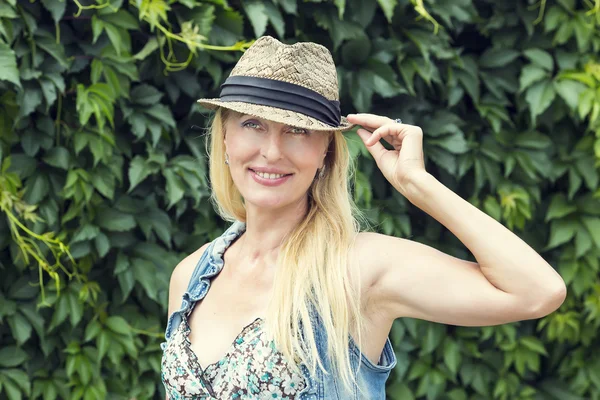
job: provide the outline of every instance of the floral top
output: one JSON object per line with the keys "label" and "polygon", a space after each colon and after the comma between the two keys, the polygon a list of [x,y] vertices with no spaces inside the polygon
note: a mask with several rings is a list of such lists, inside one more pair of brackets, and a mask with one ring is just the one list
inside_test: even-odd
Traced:
{"label": "floral top", "polygon": [[219,361],[202,368],[191,346],[189,339],[190,328],[187,320],[187,316],[183,315],[179,327],[165,348],[162,361],[162,379],[167,391],[167,396],[170,400],[189,399],[197,400],[204,399],[297,399],[299,393],[307,386],[304,377],[289,366],[282,354],[277,351],[273,342],[268,340],[263,329],[263,321],[259,318],[245,327],[235,339],[225,356]]}

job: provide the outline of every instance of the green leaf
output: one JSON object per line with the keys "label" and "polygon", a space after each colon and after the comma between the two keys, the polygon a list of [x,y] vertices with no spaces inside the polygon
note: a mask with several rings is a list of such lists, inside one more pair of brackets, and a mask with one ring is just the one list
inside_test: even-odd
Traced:
{"label": "green leaf", "polygon": [[515,50],[503,48],[492,48],[485,51],[480,57],[479,61],[479,65],[484,68],[496,68],[503,67],[512,62],[519,57],[520,53]]}
{"label": "green leaf", "polygon": [[547,79],[536,83],[528,89],[525,98],[530,108],[531,119],[535,121],[536,117],[546,110],[550,106],[556,95],[552,80]]}
{"label": "green leaf", "polygon": [[19,366],[29,359],[29,355],[22,349],[18,347],[14,346],[3,346],[0,350],[0,367],[5,367],[7,368]]}
{"label": "green leaf", "polygon": [[21,391],[16,383],[12,380],[5,379],[1,382],[4,386],[4,391],[6,392],[8,400],[20,400],[22,399],[22,395]]}
{"label": "green leaf", "polygon": [[547,71],[551,72],[554,68],[554,64],[552,56],[546,51],[539,49],[532,48],[534,49],[529,49],[524,51],[524,55],[533,63],[541,67]]}
{"label": "green leaf", "polygon": [[551,225],[549,242],[546,247],[547,249],[551,249],[560,245],[566,243],[571,240],[574,236],[579,226],[578,222],[571,220],[562,219],[552,221]]}
{"label": "green leaf", "polygon": [[118,334],[125,335],[131,335],[131,327],[122,317],[116,316],[112,316],[106,319],[106,324],[110,330]]}
{"label": "green leaf", "polygon": [[75,243],[81,241],[85,241],[93,239],[101,232],[98,227],[91,224],[85,224],[79,228],[73,236],[71,243]]}
{"label": "green leaf", "polygon": [[545,221],[547,222],[554,219],[562,218],[578,210],[574,204],[569,204],[564,194],[560,193],[553,196],[552,200],[549,206],[546,214]]}
{"label": "green leaf", "polygon": [[132,102],[137,104],[149,106],[158,103],[164,94],[159,91],[154,87],[150,85],[146,84],[138,85],[131,90],[130,97]]}
{"label": "green leaf", "polygon": [[415,398],[410,388],[404,383],[397,381],[392,384],[388,386],[386,392],[390,399],[395,400],[414,400]]}
{"label": "green leaf", "polygon": [[110,249],[110,242],[108,238],[104,233],[100,232],[96,237],[94,241],[95,246],[99,256],[104,258]]}
{"label": "green leaf", "polygon": [[455,341],[447,340],[444,347],[444,362],[453,374],[457,374],[459,366],[460,366],[462,358],[459,345]]}
{"label": "green leaf", "polygon": [[42,0],[42,3],[46,9],[50,12],[55,23],[59,23],[63,16],[65,12],[67,0]]}
{"label": "green leaf", "polygon": [[101,330],[97,337],[96,338],[96,345],[98,349],[98,360],[102,359],[107,352],[111,341],[110,333],[109,332],[105,330]]}
{"label": "green leaf", "polygon": [[[215,19],[215,6],[206,4],[201,4],[195,6],[191,11],[189,16],[190,20],[194,22],[194,25],[198,27],[199,34],[203,36],[208,37],[212,29],[213,23]],[[265,7],[266,5],[272,3],[265,3]]]}
{"label": "green leaf", "polygon": [[552,140],[547,136],[540,133],[536,131],[527,131],[529,132],[522,133],[518,135],[515,141],[515,144],[520,147],[525,148],[541,150],[548,148],[552,145]]}
{"label": "green leaf", "polygon": [[70,155],[68,150],[61,146],[57,146],[59,147],[54,147],[49,150],[45,155],[43,159],[46,163],[54,167],[63,169],[64,170],[69,170],[69,165]]}
{"label": "green leaf", "polygon": [[338,15],[339,19],[343,19],[344,14],[346,5],[346,0],[334,0],[334,3],[338,9]]}
{"label": "green leaf", "polygon": [[21,87],[17,65],[15,52],[6,44],[0,41],[0,80],[8,81],[13,83],[19,87]]}
{"label": "green leaf", "polygon": [[526,337],[519,338],[519,342],[525,347],[539,354],[547,356],[548,354],[542,342],[538,339],[534,337],[530,336]]}
{"label": "green leaf", "polygon": [[172,169],[166,169],[163,173],[166,180],[166,186],[167,196],[169,200],[169,207],[173,206],[183,198],[185,191],[185,187],[180,179]]}
{"label": "green leaf", "polygon": [[31,336],[32,330],[32,326],[26,318],[19,312],[8,318],[8,323],[11,329],[13,336],[16,340],[18,345],[21,345],[27,341]]}
{"label": "green leaf", "polygon": [[279,10],[273,3],[269,2],[263,2],[269,21],[279,37],[282,38],[285,36],[285,21]]}
{"label": "green leaf", "polygon": [[534,83],[549,77],[549,73],[543,69],[535,65],[526,65],[521,71],[520,79],[519,84],[519,90],[523,91]]}
{"label": "green leaf", "polygon": [[339,19],[336,13],[329,12],[322,12],[314,15],[316,24],[322,28],[328,31],[333,41],[334,51],[341,45],[344,40],[357,38],[364,34],[362,27],[354,22]]}
{"label": "green leaf", "polygon": [[61,45],[57,43],[54,36],[48,32],[42,31],[36,32],[35,44],[42,49],[57,61],[58,61],[63,68],[69,68],[70,62],[65,53],[65,48]]}
{"label": "green leaf", "polygon": [[169,108],[162,104],[156,104],[150,108],[145,112],[151,117],[164,123],[167,127],[175,128],[176,124],[172,113]]}
{"label": "green leaf", "polygon": [[151,262],[140,258],[136,258],[132,260],[132,268],[133,274],[135,278],[142,286],[147,296],[154,301],[158,301],[158,283],[156,279],[156,269],[155,265]]}
{"label": "green leaf", "polygon": [[582,93],[586,91],[587,87],[583,84],[579,82],[570,80],[560,80],[555,83],[555,88],[557,92],[560,96],[565,102],[573,111],[578,111],[579,101]]}
{"label": "green leaf", "polygon": [[586,228],[589,234],[590,234],[597,249],[600,249],[600,218],[596,217],[585,217],[581,218],[581,222]]}
{"label": "green leaf", "polygon": [[398,2],[397,0],[376,0],[383,11],[388,23],[391,23],[394,14],[394,10]]}
{"label": "green leaf", "polygon": [[69,316],[71,324],[74,328],[80,321],[83,316],[83,303],[79,300],[77,295],[74,291],[70,291],[67,296],[69,307]]}
{"label": "green leaf", "polygon": [[265,7],[262,1],[256,0],[245,0],[242,4],[247,15],[251,23],[256,37],[260,37],[265,33],[268,22],[268,17],[265,10]]}
{"label": "green leaf", "polygon": [[159,44],[158,40],[154,37],[153,37],[149,39],[141,50],[133,56],[133,59],[141,61],[148,57],[151,54],[159,48]]}
{"label": "green leaf", "polygon": [[104,208],[99,210],[96,216],[95,220],[97,225],[102,228],[109,231],[124,232],[133,229],[136,225],[135,220],[133,216],[114,209]]}
{"label": "green leaf", "polygon": [[95,338],[99,334],[102,329],[102,325],[96,320],[92,320],[87,326],[85,332],[85,336],[84,341],[89,341]]}
{"label": "green leaf", "polygon": [[443,148],[449,152],[455,154],[462,154],[466,153],[469,149],[467,142],[462,134],[456,133],[451,135],[447,135],[441,138],[439,138],[428,140],[428,143],[437,145]]}

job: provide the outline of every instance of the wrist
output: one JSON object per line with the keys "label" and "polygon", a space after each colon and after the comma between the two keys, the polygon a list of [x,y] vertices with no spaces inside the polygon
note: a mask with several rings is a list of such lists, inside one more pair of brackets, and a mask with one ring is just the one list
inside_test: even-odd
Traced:
{"label": "wrist", "polygon": [[427,194],[432,186],[439,183],[435,177],[424,170],[420,170],[406,176],[403,186],[397,190],[413,204],[416,205],[427,196]]}

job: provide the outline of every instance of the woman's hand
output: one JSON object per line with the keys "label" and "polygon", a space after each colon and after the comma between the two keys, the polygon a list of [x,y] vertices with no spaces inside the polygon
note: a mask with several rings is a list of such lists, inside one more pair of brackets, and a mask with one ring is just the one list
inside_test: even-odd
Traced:
{"label": "woman's hand", "polygon": [[[351,114],[347,116],[349,122],[361,126],[357,132],[379,168],[387,180],[403,195],[407,196],[407,184],[418,175],[425,172],[423,152],[423,133],[420,127],[412,125],[398,123],[389,118],[372,114],[363,113],[359,114]],[[393,150],[386,149],[379,141],[381,138],[393,146]]]}

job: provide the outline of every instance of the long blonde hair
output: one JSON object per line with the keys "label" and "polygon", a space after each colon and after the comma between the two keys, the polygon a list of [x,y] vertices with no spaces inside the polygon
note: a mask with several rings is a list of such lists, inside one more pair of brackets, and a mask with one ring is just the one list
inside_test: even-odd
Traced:
{"label": "long blonde hair", "polygon": [[[347,144],[341,132],[333,131],[325,161],[325,172],[323,176],[316,178],[309,190],[308,210],[306,216],[287,236],[279,251],[278,263],[272,295],[265,320],[267,330],[279,351],[296,367],[298,362],[307,366],[313,374],[319,367],[326,372],[318,353],[310,310],[316,311],[323,325],[327,339],[327,353],[330,357],[332,367],[347,389],[357,380],[350,363],[349,350],[350,329],[352,325],[357,336],[355,340],[360,347],[361,320],[360,315],[361,298],[358,272],[349,255],[354,240],[360,228],[356,218],[357,212],[349,194],[348,185],[351,164]],[[232,179],[229,169],[225,165],[225,126],[230,110],[217,109],[212,123],[209,155],[212,198],[220,215],[227,220],[246,221],[246,212],[243,199]]]}

